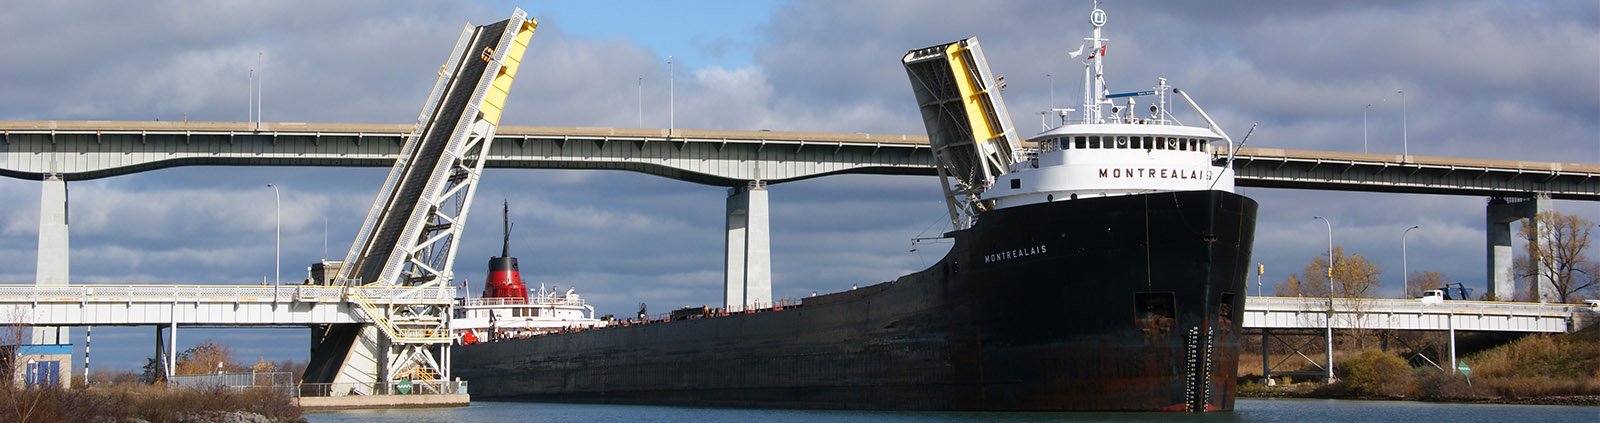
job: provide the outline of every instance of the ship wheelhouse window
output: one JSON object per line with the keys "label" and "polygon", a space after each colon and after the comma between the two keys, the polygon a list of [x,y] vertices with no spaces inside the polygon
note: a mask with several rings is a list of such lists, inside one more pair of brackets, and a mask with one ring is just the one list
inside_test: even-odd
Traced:
{"label": "ship wheelhouse window", "polygon": [[1089,136],[1089,148],[1094,149],[1101,148],[1100,143],[1101,145],[1101,136]]}
{"label": "ship wheelhouse window", "polygon": [[1128,148],[1128,137],[1124,136],[1117,136],[1116,139],[1116,143],[1115,148]]}
{"label": "ship wheelhouse window", "polygon": [[1074,139],[1074,149],[1086,149],[1087,137],[1083,136],[1075,136]]}

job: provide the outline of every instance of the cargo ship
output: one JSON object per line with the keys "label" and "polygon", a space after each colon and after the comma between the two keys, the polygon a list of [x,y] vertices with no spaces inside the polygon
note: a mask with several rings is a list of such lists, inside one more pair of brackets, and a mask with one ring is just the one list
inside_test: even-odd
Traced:
{"label": "cargo ship", "polygon": [[[1113,94],[1104,87],[1105,12],[1096,6],[1089,17],[1094,32],[1071,56],[1084,56],[1084,98],[1081,107],[1050,110],[1042,133],[1019,140],[999,95],[1003,80],[992,75],[975,38],[909,51],[901,58],[927,127],[950,217],[952,248],[930,268],[886,282],[767,307],[692,308],[656,320],[641,314],[602,328],[476,343],[455,348],[454,373],[470,381],[474,398],[709,406],[897,410],[1094,411],[1227,411],[1233,408],[1245,286],[1253,240],[1257,203],[1234,192],[1231,164],[1235,143],[1187,94],[1159,79],[1152,89]],[[1182,125],[1168,107],[1181,101],[1195,120],[1205,126]]]}

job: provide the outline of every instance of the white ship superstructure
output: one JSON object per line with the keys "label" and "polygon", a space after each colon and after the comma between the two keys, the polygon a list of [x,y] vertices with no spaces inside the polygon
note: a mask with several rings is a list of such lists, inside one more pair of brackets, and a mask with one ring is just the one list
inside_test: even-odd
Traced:
{"label": "white ship superstructure", "polygon": [[564,292],[548,291],[542,285],[538,291],[529,293],[526,298],[510,297],[484,297],[459,299],[450,326],[458,342],[468,343],[498,339],[519,338],[568,330],[577,330],[604,327],[607,321],[595,318],[593,306],[587,304],[572,288]]}
{"label": "white ship superstructure", "polygon": [[[1182,91],[1169,86],[1164,77],[1150,90],[1110,94],[1106,89],[1103,62],[1107,44],[1101,33],[1107,14],[1097,7],[1089,16],[1094,32],[1072,56],[1080,55],[1088,47],[1088,56],[1084,61],[1084,98],[1079,119],[1072,119],[1073,109],[1053,109],[1046,114],[1060,118],[1055,126],[1029,138],[1017,151],[1015,160],[982,191],[981,198],[995,209],[1047,202],[1171,191],[1216,190],[1234,192],[1234,176],[1227,166],[1215,166],[1216,155],[1226,155],[1231,163],[1234,142]],[[1186,126],[1170,113],[1173,97],[1180,98],[1198,114],[1205,126]],[[1154,98],[1147,107],[1141,109],[1140,98]]]}

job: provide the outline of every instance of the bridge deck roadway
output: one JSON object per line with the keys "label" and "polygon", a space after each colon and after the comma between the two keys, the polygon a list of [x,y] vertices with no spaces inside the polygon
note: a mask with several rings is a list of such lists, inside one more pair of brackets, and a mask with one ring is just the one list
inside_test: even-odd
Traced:
{"label": "bridge deck roadway", "polygon": [[[1337,298],[1332,301],[1334,306],[1333,327],[1339,329],[1446,330],[1566,333],[1578,330],[1600,318],[1600,310],[1588,306],[1530,303],[1463,301],[1449,301],[1426,303],[1416,299],[1355,299]],[[1271,297],[1252,297],[1247,299],[1243,325],[1247,328],[1290,329],[1319,329],[1327,327],[1329,300],[1325,298]]]}
{"label": "bridge deck roadway", "polygon": [[[841,173],[933,175],[933,156],[924,136],[883,134],[579,127],[500,126],[487,166],[498,168],[549,168],[630,170],[703,184],[733,186],[757,179],[775,183]],[[325,123],[263,123],[259,128],[244,122],[0,121],[0,176],[38,180],[47,173],[60,173],[69,181],[114,176],[167,167],[195,165],[390,167],[412,125]],[[1235,160],[1238,186],[1520,197],[1543,193],[1557,199],[1600,201],[1600,165],[1256,148],[1242,148]]]}
{"label": "bridge deck roadway", "polygon": [[36,285],[0,285],[0,324],[51,326],[162,325],[168,324],[214,326],[285,326],[340,323],[373,323],[352,297],[359,294],[371,304],[387,304],[394,301],[410,303],[453,304],[453,291],[439,289],[415,290],[399,287],[346,287],[287,285],[277,287],[257,285],[77,285],[40,286]]}
{"label": "bridge deck roadway", "polygon": [[[407,303],[454,304],[454,291],[443,289],[414,290],[401,287],[347,287],[288,285],[278,287],[257,285],[66,285],[62,286],[0,285],[0,324],[38,325],[42,326],[123,325],[282,326],[342,323],[372,323],[351,296],[358,294],[374,305],[403,300]],[[1335,299],[1334,328],[1345,329],[1454,330],[1569,333],[1597,320],[1600,310],[1586,306],[1519,303],[1457,301],[1426,303],[1415,300],[1365,299]],[[1245,328],[1322,328],[1326,326],[1328,300],[1311,298],[1251,297],[1246,300]]]}

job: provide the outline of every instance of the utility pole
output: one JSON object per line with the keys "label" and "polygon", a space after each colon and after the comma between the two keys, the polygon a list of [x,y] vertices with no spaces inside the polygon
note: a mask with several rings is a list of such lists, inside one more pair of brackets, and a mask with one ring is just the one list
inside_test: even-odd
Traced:
{"label": "utility pole", "polygon": [[1328,314],[1326,320],[1326,339],[1327,343],[1326,368],[1326,373],[1327,383],[1331,384],[1336,381],[1334,371],[1332,323],[1334,315],[1333,291],[1334,255],[1332,239],[1331,224],[1329,220],[1320,216],[1314,216],[1314,219],[1323,220],[1327,227],[1328,241],[1328,254],[1327,283],[1329,291],[1328,296]]}
{"label": "utility pole", "polygon": [[669,68],[669,138],[675,130],[675,67],[673,60],[673,56],[669,56],[668,60]]}
{"label": "utility pole", "polygon": [[1401,90],[1396,92],[1401,95],[1402,105],[1403,129],[1403,160],[1409,157],[1408,140],[1408,123],[1405,91]]}
{"label": "utility pole", "polygon": [[1363,153],[1368,153],[1368,113],[1372,104],[1366,104],[1363,110]]}

